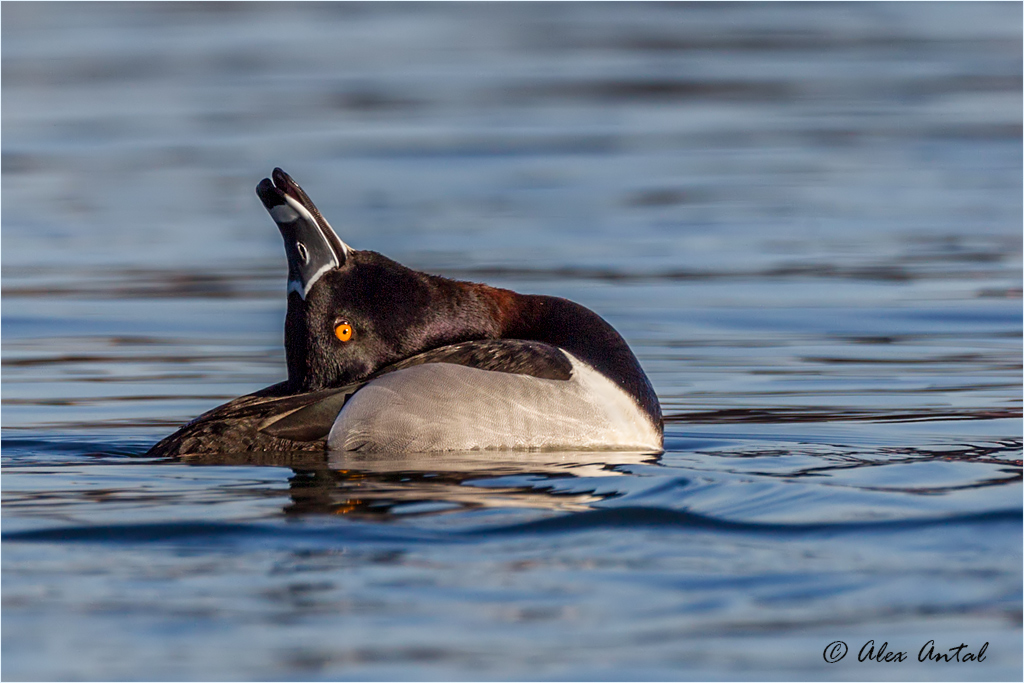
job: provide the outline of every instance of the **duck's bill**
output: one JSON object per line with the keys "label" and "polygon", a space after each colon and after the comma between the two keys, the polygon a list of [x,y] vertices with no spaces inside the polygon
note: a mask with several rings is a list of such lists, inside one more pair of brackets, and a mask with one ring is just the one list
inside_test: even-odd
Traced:
{"label": "duck's bill", "polygon": [[256,192],[278,227],[284,239],[289,268],[288,292],[296,291],[304,300],[310,289],[325,272],[341,266],[345,262],[349,249],[336,234],[317,208],[298,184],[279,168],[275,168],[271,179],[263,179],[256,188]]}

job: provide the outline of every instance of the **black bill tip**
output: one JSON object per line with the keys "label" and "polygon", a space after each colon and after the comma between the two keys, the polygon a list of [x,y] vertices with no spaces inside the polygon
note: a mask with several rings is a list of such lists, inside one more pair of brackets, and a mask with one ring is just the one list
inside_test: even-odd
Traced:
{"label": "black bill tip", "polygon": [[349,249],[337,236],[329,224],[299,185],[280,168],[275,168],[271,178],[265,178],[256,186],[256,193],[278,227],[284,239],[289,266],[289,291],[295,291],[304,299],[311,288],[324,273],[345,263]]}

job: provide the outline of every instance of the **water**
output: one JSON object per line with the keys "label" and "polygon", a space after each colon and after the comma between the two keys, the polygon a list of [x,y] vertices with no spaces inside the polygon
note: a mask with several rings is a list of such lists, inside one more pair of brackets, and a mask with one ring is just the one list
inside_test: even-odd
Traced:
{"label": "water", "polygon": [[[3,678],[23,679],[1021,679],[1021,8],[1019,4],[695,5],[117,5],[3,4]],[[275,453],[177,461],[145,458],[150,444],[213,405],[281,380],[285,266],[279,236],[252,189],[277,164],[295,175],[346,241],[427,271],[576,300],[601,313],[626,336],[652,379],[666,412],[666,454],[502,453],[374,457]],[[919,662],[917,653],[931,639],[942,654],[963,643],[984,662]],[[908,661],[856,661],[869,640]],[[836,639],[850,647],[842,662],[827,664],[822,653]]]}

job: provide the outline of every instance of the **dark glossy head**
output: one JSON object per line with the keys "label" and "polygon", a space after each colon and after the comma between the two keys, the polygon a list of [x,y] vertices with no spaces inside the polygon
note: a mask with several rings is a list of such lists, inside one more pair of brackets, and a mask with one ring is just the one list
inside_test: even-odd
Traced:
{"label": "dark glossy head", "polygon": [[365,378],[386,365],[436,347],[472,339],[492,338],[498,333],[493,300],[480,294],[480,287],[414,271],[375,252],[354,250],[343,243],[299,186],[280,169],[274,169],[273,180],[264,179],[257,188],[258,195],[283,234],[289,265],[288,303],[285,328],[285,343],[290,389],[299,392],[339,386]]}

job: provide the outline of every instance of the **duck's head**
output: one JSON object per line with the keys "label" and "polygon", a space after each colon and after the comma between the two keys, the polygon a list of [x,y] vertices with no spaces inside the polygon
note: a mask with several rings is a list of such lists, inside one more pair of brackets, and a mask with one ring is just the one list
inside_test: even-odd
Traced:
{"label": "duck's head", "polygon": [[288,295],[285,329],[285,345],[290,388],[295,392],[335,387],[366,378],[381,367],[432,348],[462,341],[496,336],[498,328],[492,296],[481,295],[484,286],[458,282],[417,272],[374,252],[354,250],[343,242],[300,186],[278,167],[256,187],[257,194],[282,233],[288,262]]}

